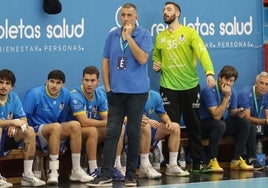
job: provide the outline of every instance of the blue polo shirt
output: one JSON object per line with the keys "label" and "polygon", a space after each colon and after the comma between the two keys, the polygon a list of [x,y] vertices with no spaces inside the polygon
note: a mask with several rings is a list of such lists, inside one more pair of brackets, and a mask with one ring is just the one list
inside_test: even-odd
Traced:
{"label": "blue polo shirt", "polygon": [[[144,93],[148,92],[150,87],[148,73],[148,67],[147,63],[140,65],[134,57],[131,50],[126,41],[121,40],[120,43],[121,33],[122,28],[118,28],[110,32],[106,40],[103,55],[104,57],[109,59],[110,67],[110,83],[112,92],[117,93],[135,94],[136,93]],[[150,55],[152,48],[152,40],[149,31],[138,26],[137,26],[132,34],[133,38],[139,47],[144,51]],[[125,57],[126,63],[125,69],[118,69],[118,63],[122,57]]]}
{"label": "blue polo shirt", "polygon": [[[210,88],[207,86],[201,90],[200,97],[200,110],[199,108],[200,119],[211,119],[212,117],[212,116],[208,109],[209,107],[213,107],[217,106],[221,103],[223,96],[221,91],[219,89],[217,93],[217,89],[216,86]],[[231,95],[229,103],[227,109],[233,109],[237,108],[237,93],[233,87],[231,90]]]}
{"label": "blue polo shirt", "polygon": [[238,95],[238,107],[242,107],[245,109],[250,109],[250,115],[253,117],[261,118],[265,118],[265,110],[267,110],[268,108],[268,93],[267,93],[260,97],[256,97],[257,106],[256,106],[254,101],[253,86],[248,86],[243,89],[242,89]]}

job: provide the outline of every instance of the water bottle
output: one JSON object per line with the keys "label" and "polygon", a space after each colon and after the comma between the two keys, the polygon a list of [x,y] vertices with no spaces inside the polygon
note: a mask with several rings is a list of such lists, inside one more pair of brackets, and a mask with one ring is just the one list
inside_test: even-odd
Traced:
{"label": "water bottle", "polygon": [[40,179],[41,177],[41,162],[40,155],[37,153],[34,158],[33,165],[33,172],[35,177]]}
{"label": "water bottle", "polygon": [[178,161],[182,169],[186,169],[186,156],[185,151],[183,147],[181,147],[180,150],[179,161]]}
{"label": "water bottle", "polygon": [[256,153],[259,154],[263,153],[263,148],[261,139],[258,139],[257,142],[256,149]]}
{"label": "water bottle", "polygon": [[152,152],[153,158],[152,165],[155,170],[160,170],[160,159],[161,155],[160,157],[161,153],[160,155],[160,150],[157,144],[156,147],[155,145]]}
{"label": "water bottle", "polygon": [[152,165],[153,162],[153,153],[151,151],[149,154],[149,160]]}
{"label": "water bottle", "polygon": [[257,124],[259,125],[256,125],[257,130],[256,131],[257,135],[263,135],[264,133],[264,129],[263,125]]}
{"label": "water bottle", "polygon": [[265,165],[265,161],[266,157],[264,153],[263,152],[263,147],[262,140],[260,139],[257,140],[256,151],[256,160],[263,166]]}

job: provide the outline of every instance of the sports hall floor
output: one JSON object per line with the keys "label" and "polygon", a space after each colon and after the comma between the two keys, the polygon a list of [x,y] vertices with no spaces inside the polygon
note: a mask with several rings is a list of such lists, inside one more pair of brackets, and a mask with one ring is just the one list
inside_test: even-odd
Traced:
{"label": "sports hall floor", "polygon": [[[197,188],[195,187],[202,188],[263,188],[267,187],[268,183],[268,166],[262,171],[230,171],[227,167],[224,172],[225,173],[219,174],[215,173],[211,174],[192,174],[188,177],[176,177],[166,176],[163,174],[162,178],[158,179],[143,179],[137,178],[138,182],[138,187],[142,187],[147,188],[145,187],[164,188]],[[84,188],[89,187],[84,184],[78,183],[70,183],[69,180],[60,180],[59,186],[46,186],[44,187],[59,188]],[[113,187],[116,188],[124,188],[124,182],[114,182]],[[17,188],[21,186],[18,184],[13,186]]]}

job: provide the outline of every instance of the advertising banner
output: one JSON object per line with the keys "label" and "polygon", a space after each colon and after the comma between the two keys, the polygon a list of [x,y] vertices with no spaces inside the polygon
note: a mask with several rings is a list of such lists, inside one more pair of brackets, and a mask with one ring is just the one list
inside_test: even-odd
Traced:
{"label": "advertising banner", "polygon": [[[100,0],[60,0],[63,10],[58,14],[51,15],[44,12],[43,7],[43,0],[10,0],[0,2],[0,69],[7,68],[13,70],[17,78],[15,90],[22,98],[28,89],[45,83],[49,72],[54,69],[60,69],[66,73],[66,86],[71,89],[81,83],[82,71],[85,66],[94,65],[101,69],[102,55],[104,42],[109,31],[115,27],[120,27],[119,11],[121,5],[127,2],[119,0],[114,1]],[[263,49],[262,0],[240,0],[227,0],[223,1],[215,0],[175,0],[181,7],[182,11],[180,19],[181,24],[195,28],[203,39],[208,49],[215,67],[216,77],[221,67],[227,64],[235,66],[239,72],[239,77],[235,86],[239,89],[254,81],[256,74],[263,70]],[[129,2],[136,4],[139,17],[137,24],[149,30],[154,41],[157,34],[166,28],[162,18],[163,8],[166,1],[160,0],[134,0]],[[158,90],[159,86],[159,75],[152,71],[152,61],[150,57],[149,66],[149,72],[152,88]],[[200,66],[199,68],[201,87],[204,83],[205,76]]]}

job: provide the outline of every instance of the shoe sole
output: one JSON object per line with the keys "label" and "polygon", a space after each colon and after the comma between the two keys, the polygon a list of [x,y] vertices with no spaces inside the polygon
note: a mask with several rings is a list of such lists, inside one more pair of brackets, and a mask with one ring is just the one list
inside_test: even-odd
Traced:
{"label": "shoe sole", "polygon": [[94,178],[87,180],[76,179],[70,178],[70,181],[77,182],[86,183],[91,181],[95,179]]}
{"label": "shoe sole", "polygon": [[231,170],[238,171],[253,171],[255,169],[251,168],[253,169],[249,169],[235,168],[230,168]]}
{"label": "shoe sole", "polygon": [[141,176],[139,173],[138,177],[141,178],[155,179],[161,178],[163,176],[161,175],[153,176],[149,176],[145,174],[141,174]]}
{"label": "shoe sole", "polygon": [[125,178],[112,178],[113,181],[117,181],[121,182],[125,180]]}
{"label": "shoe sole", "polygon": [[191,175],[190,174],[190,173],[181,174],[177,173],[179,174],[170,173],[166,172],[165,174],[168,176],[174,176],[183,177]]}
{"label": "shoe sole", "polygon": [[223,173],[224,172],[223,168],[222,170],[212,170],[212,173]]}
{"label": "shoe sole", "polygon": [[192,173],[201,173],[201,171],[199,170],[191,170]]}
{"label": "shoe sole", "polygon": [[21,181],[21,186],[34,187],[38,187],[46,185],[46,183],[41,184],[37,185],[35,185],[31,183],[23,181],[22,183]]}
{"label": "shoe sole", "polygon": [[128,183],[124,185],[127,187],[136,187],[137,185],[137,183]]}
{"label": "shoe sole", "polygon": [[213,172],[212,168],[211,170],[202,170],[199,172],[204,173],[212,173]]}
{"label": "shoe sole", "polygon": [[113,185],[113,184],[111,181],[110,183],[106,183],[98,184],[87,183],[86,186],[99,187],[112,187]]}
{"label": "shoe sole", "polygon": [[202,170],[198,169],[199,170],[195,169],[192,169],[191,172],[194,173],[212,173],[213,172],[212,169],[205,169],[207,170],[201,169]]}
{"label": "shoe sole", "polygon": [[254,171],[259,171],[264,169],[266,167],[262,166],[264,167],[254,168]]}
{"label": "shoe sole", "polygon": [[58,185],[58,182],[47,182],[47,185]]}
{"label": "shoe sole", "polygon": [[9,185],[3,184],[4,185],[0,185],[1,188],[8,188],[13,187],[13,185]]}

